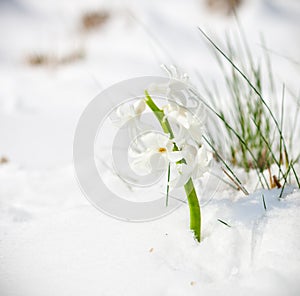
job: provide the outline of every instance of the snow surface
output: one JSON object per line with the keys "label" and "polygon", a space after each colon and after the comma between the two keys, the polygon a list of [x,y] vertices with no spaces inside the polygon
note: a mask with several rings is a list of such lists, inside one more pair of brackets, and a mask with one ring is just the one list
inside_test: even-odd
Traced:
{"label": "snow surface", "polygon": [[[224,186],[220,187],[212,200],[203,207],[203,241],[197,245],[188,229],[188,210],[186,205],[163,219],[145,223],[127,223],[112,219],[96,210],[83,196],[76,181],[72,164],[72,141],[78,118],[90,100],[104,88],[123,79],[144,75],[163,75],[159,64],[178,64],[193,76],[197,71],[209,79],[217,77],[211,55],[197,29],[198,25],[223,41],[225,29],[236,28],[234,19],[207,10],[202,1],[159,0],[151,1],[132,0],[124,1],[74,1],[0,0],[0,158],[5,155],[10,162],[0,165],[0,296],[96,295],[300,295],[300,193],[296,191],[279,201],[276,197],[279,192],[264,193],[268,211],[264,210],[260,191],[247,197]],[[264,33],[267,45],[277,53],[272,55],[276,77],[298,92],[299,64],[290,62],[279,54],[289,57],[299,62],[300,28],[300,5],[298,0],[245,0],[239,14],[252,48],[259,52],[259,32]],[[29,54],[43,52],[58,56],[83,47],[85,52],[85,59],[67,65],[32,67],[25,63]],[[79,20],[82,12],[105,7],[113,15],[100,29],[84,34],[80,31]],[[256,181],[254,174],[241,176],[251,187]],[[231,227],[221,224],[218,219],[227,222]]]}

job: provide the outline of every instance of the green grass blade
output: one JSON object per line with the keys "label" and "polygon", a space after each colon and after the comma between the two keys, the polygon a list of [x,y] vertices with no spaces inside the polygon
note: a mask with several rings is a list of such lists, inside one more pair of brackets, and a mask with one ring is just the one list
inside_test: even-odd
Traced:
{"label": "green grass blade", "polygon": [[219,222],[230,228],[231,228],[231,225],[230,225],[224,221],[220,219],[217,219]]}

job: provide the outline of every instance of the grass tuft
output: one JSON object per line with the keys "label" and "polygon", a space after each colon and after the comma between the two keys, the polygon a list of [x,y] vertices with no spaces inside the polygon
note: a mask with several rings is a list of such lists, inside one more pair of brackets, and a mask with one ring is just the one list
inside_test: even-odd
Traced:
{"label": "grass tuft", "polygon": [[[214,118],[208,132],[211,139],[211,145],[219,161],[226,163],[224,159],[230,160],[231,165],[242,167],[247,172],[253,169],[255,170],[262,188],[281,188],[291,181],[292,174],[300,189],[299,179],[294,168],[295,162],[291,160],[292,151],[287,146],[283,131],[285,99],[285,84],[282,88],[280,115],[276,113],[268,102],[276,101],[276,90],[269,57],[265,55],[265,66],[268,72],[268,78],[263,75],[263,65],[260,61],[256,62],[252,55],[241,27],[240,28],[241,42],[234,42],[226,35],[226,53],[199,27],[200,32],[212,47],[217,62],[221,70],[227,92],[230,98],[230,103],[226,102],[226,108],[223,108],[220,102],[220,93],[215,84],[210,88],[203,79],[201,80],[207,100],[195,92],[197,96],[212,113]],[[274,97],[267,101],[262,94],[266,88]],[[220,137],[220,124],[224,127],[227,147],[224,147],[224,137]],[[234,175],[231,168],[232,183],[241,185],[240,181]],[[241,67],[236,63],[237,57],[243,56],[245,60],[240,61]],[[275,167],[278,172],[277,176],[270,171]],[[293,125],[297,125],[298,117],[296,113]],[[269,181],[264,175],[269,172]],[[293,139],[292,134],[288,139]],[[220,150],[223,154],[221,159]],[[280,184],[281,179],[284,185]],[[228,170],[229,165],[225,166]]]}

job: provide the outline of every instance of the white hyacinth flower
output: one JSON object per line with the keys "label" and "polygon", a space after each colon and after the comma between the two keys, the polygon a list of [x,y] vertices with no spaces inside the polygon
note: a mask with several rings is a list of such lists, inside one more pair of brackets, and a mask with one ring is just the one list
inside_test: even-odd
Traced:
{"label": "white hyacinth flower", "polygon": [[170,140],[168,136],[163,134],[152,132],[148,132],[136,138],[131,144],[128,152],[129,162],[130,166],[135,173],[139,175],[147,175],[151,173],[156,172],[167,170],[169,163],[175,163],[182,159],[182,153],[179,151],[173,151],[174,143]]}
{"label": "white hyacinth flower", "polygon": [[181,146],[186,142],[188,135],[195,141],[200,144],[202,140],[202,135],[204,131],[204,125],[205,119],[204,115],[200,113],[201,107],[197,113],[198,114],[193,114],[185,108],[182,107],[177,104],[173,103],[169,103],[169,104],[163,107],[164,113],[166,118],[170,119],[178,124],[180,128],[179,133],[175,138],[176,143]]}
{"label": "white hyacinth flower", "polygon": [[164,95],[180,104],[185,105],[187,100],[189,96],[188,91],[187,93],[188,88],[194,88],[190,82],[189,76],[185,73],[181,71],[175,66],[171,65],[169,68],[165,65],[162,65],[162,68],[167,72],[170,79],[168,83],[158,84],[153,84],[148,87],[149,92],[155,94]]}
{"label": "white hyacinth flower", "polygon": [[139,119],[140,115],[143,113],[146,108],[146,105],[144,100],[139,100],[132,104],[126,103],[125,103],[119,106],[116,111],[117,120],[114,120],[114,124],[120,127],[129,122],[130,121],[134,120]]}
{"label": "white hyacinth flower", "polygon": [[211,159],[211,157],[204,146],[198,148],[194,146],[190,145],[185,145],[182,150],[182,154],[185,161],[185,163],[178,164],[177,167],[178,172],[178,176],[170,181],[171,188],[180,187],[185,185],[190,178],[197,179],[201,178],[206,171],[207,173],[209,163]]}
{"label": "white hyacinth flower", "polygon": [[170,79],[176,80],[190,85],[190,79],[187,73],[183,72],[177,67],[173,65],[172,65],[169,67],[168,67],[164,64],[160,66],[168,73]]}

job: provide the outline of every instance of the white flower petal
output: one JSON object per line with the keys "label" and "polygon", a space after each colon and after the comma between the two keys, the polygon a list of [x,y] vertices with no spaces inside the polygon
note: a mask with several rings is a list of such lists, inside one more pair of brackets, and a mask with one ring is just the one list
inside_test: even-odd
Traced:
{"label": "white flower petal", "polygon": [[197,148],[194,146],[186,144],[187,145],[183,146],[182,151],[183,156],[188,166],[189,164],[190,166],[195,164],[195,160],[197,153]]}
{"label": "white flower petal", "polygon": [[172,179],[170,183],[171,188],[176,188],[181,187],[185,185],[192,175],[193,171],[193,167],[183,164],[182,165],[180,171],[181,171],[176,178]]}
{"label": "white flower petal", "polygon": [[131,168],[137,175],[144,176],[150,174],[152,170],[151,163],[150,165],[149,159],[146,155],[142,155],[139,157],[128,161]]}
{"label": "white flower petal", "polygon": [[203,128],[202,126],[198,125],[192,125],[189,130],[188,132],[189,132],[191,136],[197,143],[201,143],[202,142]]}
{"label": "white flower petal", "polygon": [[167,155],[169,161],[171,162],[175,162],[179,161],[183,158],[182,156],[182,152],[180,151],[171,151],[173,152],[169,152]]}
{"label": "white flower petal", "polygon": [[139,115],[140,114],[146,109],[146,104],[144,100],[140,100],[136,102],[133,105],[134,110],[135,114]]}
{"label": "white flower petal", "polygon": [[207,172],[210,160],[208,154],[208,153],[204,146],[203,146],[199,148],[195,161],[196,161],[196,165],[193,173],[193,177],[196,179],[198,179],[203,176],[204,173]]}
{"label": "white flower petal", "polygon": [[155,141],[156,147],[166,147],[170,142],[170,140],[168,136],[163,134],[162,134],[158,133],[160,134],[155,134]]}
{"label": "white flower petal", "polygon": [[162,154],[164,153],[155,153],[157,154],[153,154],[150,159],[151,169],[152,167],[152,172],[156,172],[166,170],[168,166],[169,162],[168,164],[167,158]]}
{"label": "white flower petal", "polygon": [[140,144],[140,146],[144,147],[144,149],[155,149],[157,146],[157,134],[152,132],[148,132],[140,136],[136,139]]}
{"label": "white flower petal", "polygon": [[132,104],[132,103],[127,102],[122,104],[117,108],[115,113],[117,118],[117,120],[113,120],[113,124],[120,127],[130,121],[134,121],[135,124],[137,124],[139,120],[140,116],[145,109],[146,107],[144,100],[139,100]]}

